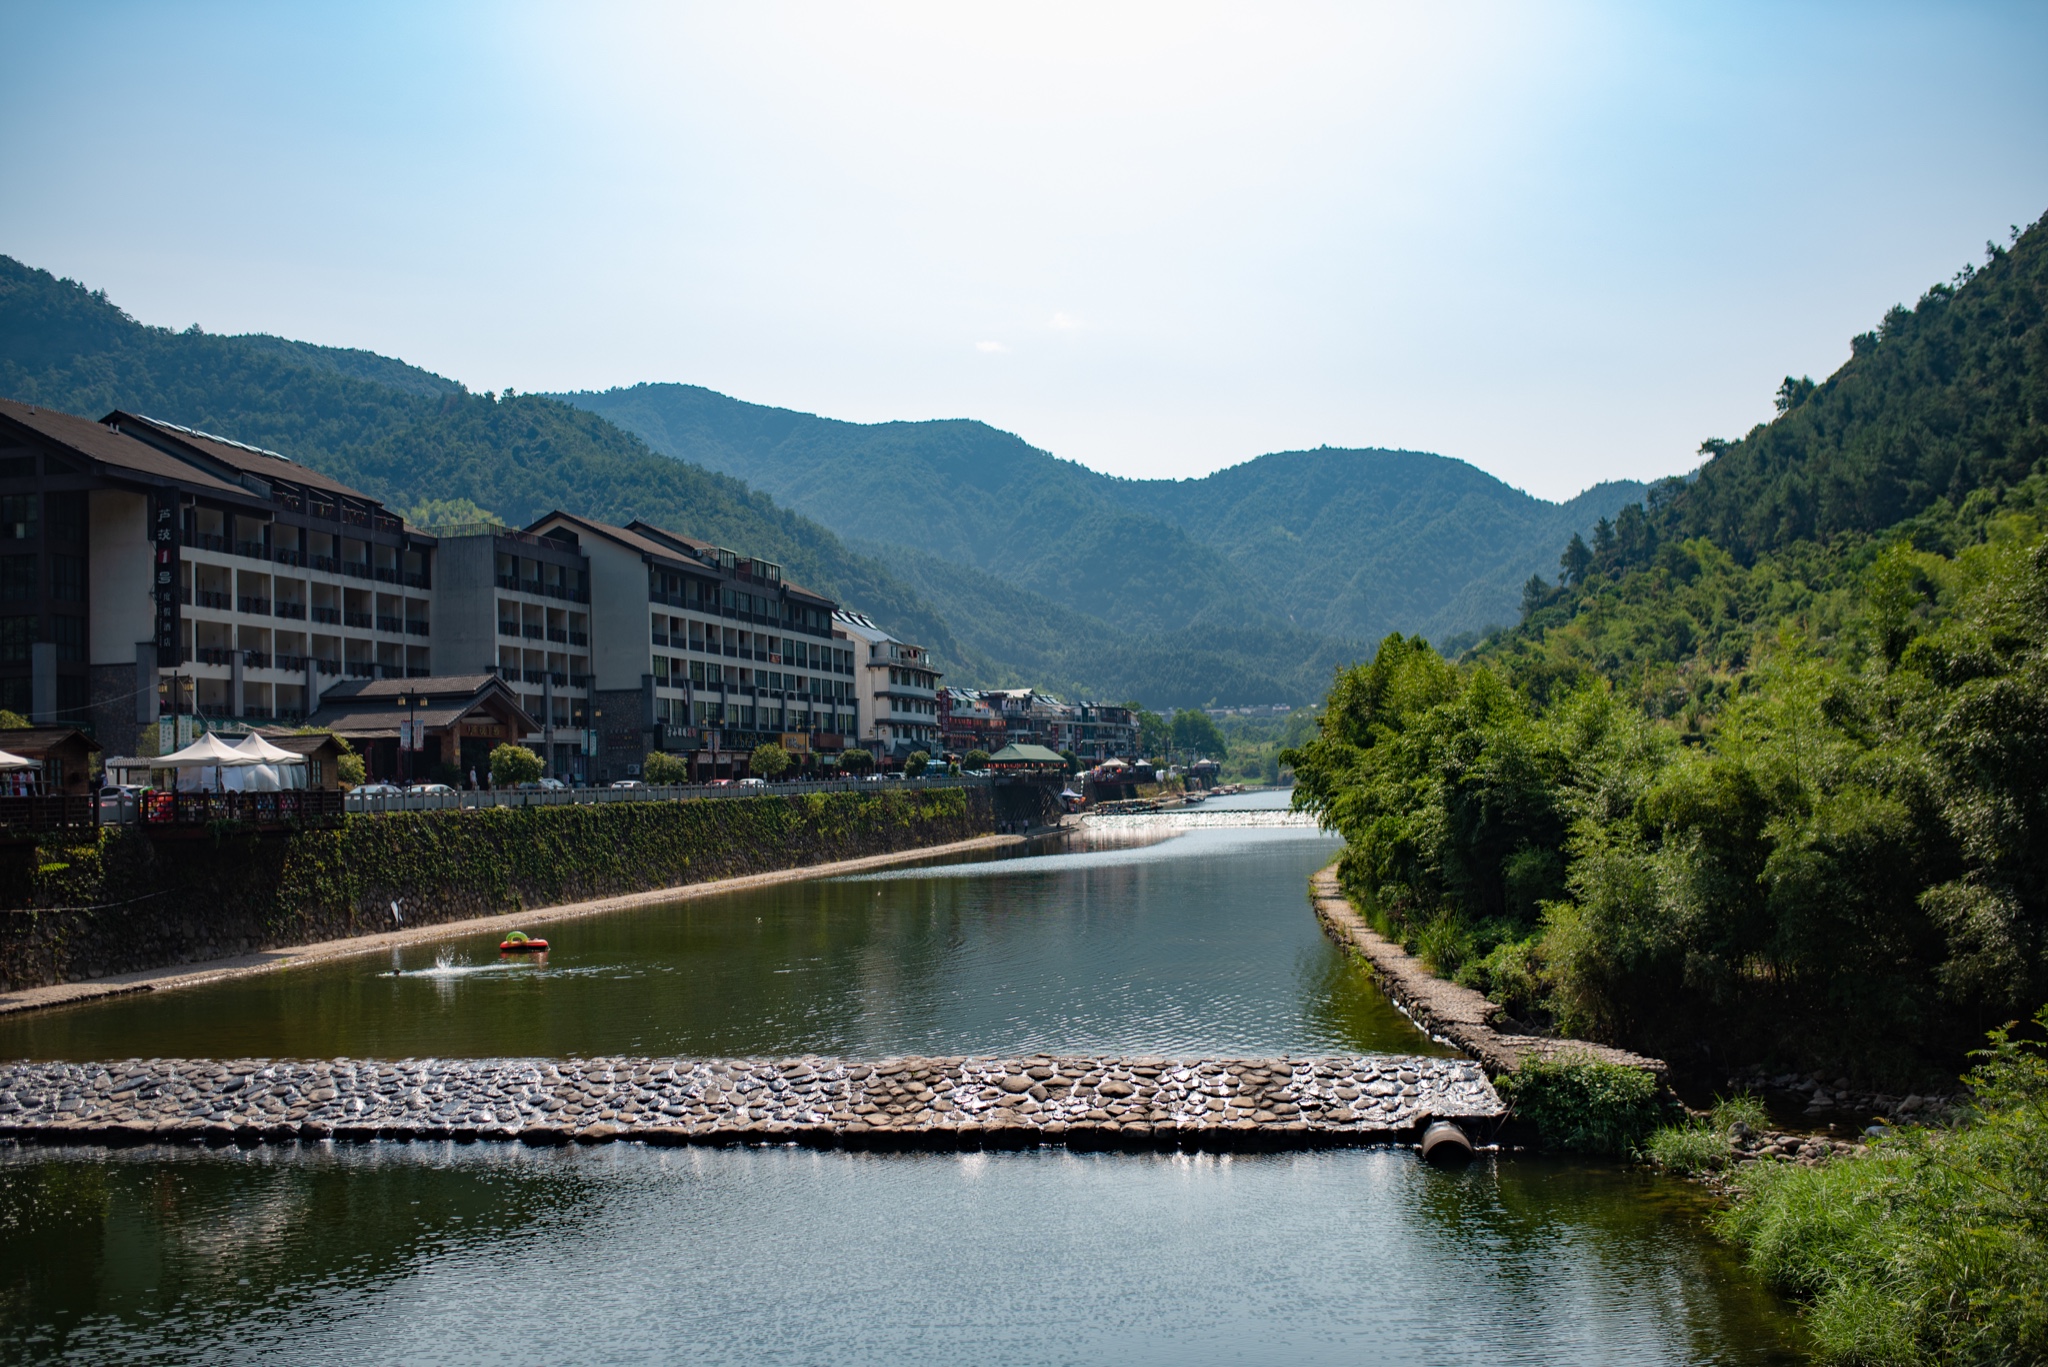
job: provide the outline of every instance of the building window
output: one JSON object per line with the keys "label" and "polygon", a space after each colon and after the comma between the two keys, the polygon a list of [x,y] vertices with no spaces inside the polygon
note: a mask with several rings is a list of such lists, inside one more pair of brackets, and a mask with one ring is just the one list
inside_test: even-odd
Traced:
{"label": "building window", "polygon": [[87,511],[86,495],[82,492],[63,492],[47,494],[47,511],[48,531],[53,538],[80,543],[86,539]]}
{"label": "building window", "polygon": [[38,638],[38,619],[33,616],[0,617],[0,663],[9,665],[28,664],[31,659],[31,648]]}
{"label": "building window", "polygon": [[0,540],[22,540],[31,539],[38,536],[37,496],[33,494],[0,496]]}
{"label": "building window", "polygon": [[83,557],[55,553],[51,558],[51,597],[60,602],[83,603],[87,601],[86,586],[86,563]]}
{"label": "building window", "polygon": [[38,558],[33,555],[0,556],[0,601],[33,601],[38,595]]}
{"label": "building window", "polygon": [[56,655],[59,662],[70,663],[83,663],[86,657],[85,638],[85,618],[56,615],[51,618],[52,638],[57,647]]}

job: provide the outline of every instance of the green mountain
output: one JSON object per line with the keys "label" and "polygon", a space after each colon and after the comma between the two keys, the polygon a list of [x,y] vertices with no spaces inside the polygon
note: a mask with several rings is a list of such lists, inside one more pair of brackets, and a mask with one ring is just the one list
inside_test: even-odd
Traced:
{"label": "green mountain", "polygon": [[429,499],[466,498],[516,523],[560,507],[619,522],[635,516],[780,561],[794,579],[855,605],[971,669],[987,667],[958,644],[937,612],[879,563],[850,550],[838,537],[733,478],[652,453],[640,440],[590,413],[542,396],[474,394],[442,377],[368,352],[322,347],[265,336],[223,336],[140,325],[99,293],[0,256],[0,394],[89,416],[121,407],[275,449],[404,509]]}
{"label": "green mountain", "polygon": [[[641,435],[655,450],[734,474],[896,563],[890,547],[907,545],[1080,608],[1127,629],[1166,631],[1263,621],[1338,641],[1366,639],[1395,628],[1444,636],[1513,621],[1521,582],[1552,563],[1558,541],[1644,493],[1641,484],[1604,484],[1561,506],[1533,498],[1462,462],[1415,452],[1324,450],[1267,455],[1198,480],[1121,480],[1054,457],[1007,433],[966,420],[854,424],[745,403],[692,385],[650,384],[560,396]],[[941,582],[929,590],[943,609],[950,601]]]}
{"label": "green mountain", "polygon": [[935,650],[953,680],[982,686],[1036,684],[1084,696],[1141,698],[1153,706],[1306,699],[1355,648],[1253,618],[1193,632],[1185,579],[1214,557],[1196,546],[1159,564],[1151,603],[1125,579],[1130,605],[1098,592],[1085,560],[1048,596],[1007,580],[895,550],[899,570],[732,477],[652,452],[640,439],[596,415],[542,395],[472,394],[458,383],[392,358],[266,336],[222,336],[142,326],[100,294],[0,256],[0,394],[88,415],[127,408],[276,449],[405,509],[433,500],[465,499],[518,523],[560,506],[618,522],[636,516],[781,561],[793,578],[834,596]]}

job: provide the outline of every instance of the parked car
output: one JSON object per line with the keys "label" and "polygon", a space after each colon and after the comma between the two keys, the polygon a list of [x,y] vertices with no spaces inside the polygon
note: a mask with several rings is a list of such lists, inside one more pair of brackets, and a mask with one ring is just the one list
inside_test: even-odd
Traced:
{"label": "parked car", "polygon": [[449,785],[441,783],[427,782],[412,785],[404,791],[413,794],[448,794],[456,791]]}
{"label": "parked car", "polygon": [[517,790],[524,791],[565,791],[567,787],[561,780],[551,777],[544,777],[538,780],[521,782],[516,785]]}
{"label": "parked car", "polygon": [[366,797],[395,797],[403,795],[403,790],[394,784],[380,781],[360,784],[351,791],[356,795]]}
{"label": "parked car", "polygon": [[609,788],[616,790],[626,790],[643,789],[647,786],[643,781],[635,779],[621,779],[610,783]]}
{"label": "parked car", "polygon": [[711,779],[706,782],[705,786],[713,787],[732,786],[734,781],[730,779]]}
{"label": "parked car", "polygon": [[758,787],[767,787],[767,780],[761,777],[750,776],[738,780],[739,786]]}
{"label": "parked car", "polygon": [[126,814],[135,810],[144,788],[137,785],[110,784],[99,788],[97,796],[99,815],[102,822],[118,823],[125,819]]}

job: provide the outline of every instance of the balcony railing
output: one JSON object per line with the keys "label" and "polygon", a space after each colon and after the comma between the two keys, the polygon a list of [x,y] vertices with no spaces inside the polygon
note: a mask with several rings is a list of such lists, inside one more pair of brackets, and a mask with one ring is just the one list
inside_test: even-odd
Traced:
{"label": "balcony railing", "polygon": [[567,644],[569,638],[566,630],[555,628],[547,628],[545,635],[548,641]]}
{"label": "balcony railing", "polygon": [[330,658],[320,658],[315,661],[317,670],[320,674],[337,675],[341,673],[341,660]]}
{"label": "balcony railing", "polygon": [[277,563],[289,566],[305,567],[306,557],[304,553],[294,548],[283,548],[275,551],[275,559]]}
{"label": "balcony railing", "polygon": [[423,588],[431,587],[429,577],[425,572],[408,571],[401,574],[401,581],[405,586]]}
{"label": "balcony railing", "polygon": [[355,628],[370,629],[373,625],[373,618],[371,614],[351,611],[344,611],[343,616],[344,625]]}
{"label": "balcony railing", "polygon": [[232,599],[229,593],[200,589],[194,592],[197,606],[221,610],[231,610]]}
{"label": "balcony railing", "polygon": [[498,624],[498,634],[505,637],[518,638],[520,634],[520,627],[518,623],[501,620]]}
{"label": "balcony railing", "polygon": [[333,625],[341,624],[342,618],[341,610],[337,608],[317,605],[311,608],[311,618],[314,622]]}
{"label": "balcony railing", "polygon": [[273,605],[273,612],[276,617],[299,620],[305,620],[307,613],[306,606],[302,603],[282,601],[275,601]]}
{"label": "balcony railing", "polygon": [[235,652],[227,648],[200,646],[195,651],[196,660],[201,664],[220,665],[229,665]]}
{"label": "balcony railing", "polygon": [[367,579],[372,577],[371,568],[367,562],[344,562],[342,566],[342,572],[348,576]]}
{"label": "balcony railing", "polygon": [[522,625],[521,634],[524,639],[539,640],[544,639],[544,630],[540,625]]}
{"label": "balcony railing", "polygon": [[375,617],[375,630],[393,634],[400,634],[403,630],[403,623],[401,619],[380,614]]}
{"label": "balcony railing", "polygon": [[314,555],[311,559],[311,568],[330,573],[341,573],[342,565],[338,558],[330,556]]}
{"label": "balcony railing", "polygon": [[275,668],[297,672],[302,672],[307,668],[308,659],[305,655],[284,654],[276,654],[275,659]]}
{"label": "balcony railing", "polygon": [[238,540],[234,546],[234,553],[246,557],[267,560],[271,558],[269,544],[259,540],[254,541]]}
{"label": "balcony railing", "polygon": [[400,572],[396,566],[380,566],[375,567],[374,578],[379,581],[396,584],[401,582]]}
{"label": "balcony railing", "polygon": [[270,616],[272,605],[271,600],[264,598],[249,597],[245,596],[237,599],[237,611],[246,614]]}
{"label": "balcony railing", "polygon": [[227,553],[230,547],[228,538],[223,535],[192,531],[187,531],[183,538],[185,545],[200,549],[205,549]]}
{"label": "balcony railing", "polygon": [[408,619],[405,623],[404,629],[406,634],[418,636],[425,636],[430,635],[430,626],[428,622]]}
{"label": "balcony railing", "polygon": [[350,678],[358,678],[373,679],[377,677],[376,667],[372,662],[358,661],[348,661],[345,667],[346,676]]}
{"label": "balcony railing", "polygon": [[588,646],[588,633],[578,632],[572,630],[567,635],[568,643],[575,646]]}

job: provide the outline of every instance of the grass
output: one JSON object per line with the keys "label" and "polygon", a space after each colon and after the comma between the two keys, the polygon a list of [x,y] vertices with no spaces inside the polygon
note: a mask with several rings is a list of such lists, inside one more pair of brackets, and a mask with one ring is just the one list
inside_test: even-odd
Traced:
{"label": "grass", "polygon": [[[1811,1168],[1785,1164],[1756,1164],[1744,1171],[1740,1198],[1719,1220],[1720,1232],[1744,1246],[1750,1266],[1781,1291],[1807,1301],[1814,1342],[1824,1361],[1854,1364],[1963,1364],[1969,1367],[2048,1362],[2048,1061],[2039,1045],[2015,1042],[2001,1029],[1968,1078],[1975,1104],[1953,1129],[1910,1127],[1877,1141],[1869,1152]],[[2048,1032],[2048,1007],[2035,1019]]]}
{"label": "grass", "polygon": [[1730,1164],[1734,1128],[1739,1122],[1753,1132],[1764,1129],[1769,1119],[1761,1102],[1752,1096],[1740,1095],[1730,1098],[1717,1098],[1707,1116],[1691,1118],[1681,1124],[1660,1127],[1650,1134],[1643,1148],[1647,1156],[1661,1167],[1674,1172],[1691,1175],[1718,1169]]}

